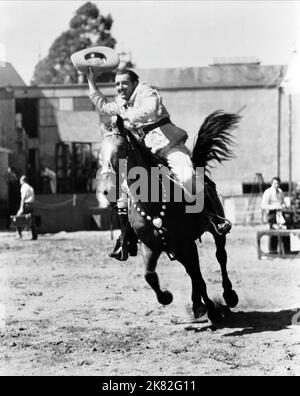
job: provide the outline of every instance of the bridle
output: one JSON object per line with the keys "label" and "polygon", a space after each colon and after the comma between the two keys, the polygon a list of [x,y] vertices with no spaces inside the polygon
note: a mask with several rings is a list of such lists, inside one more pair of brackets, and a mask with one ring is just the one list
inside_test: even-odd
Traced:
{"label": "bridle", "polygon": [[[113,167],[112,162],[111,164],[111,159],[105,161],[107,162],[106,166],[101,169],[100,176],[106,175],[108,174],[112,174],[116,175],[117,174]],[[114,129],[115,130],[108,131],[103,135],[103,139],[110,137],[117,136],[125,140],[125,138],[123,134],[122,134],[118,131]]]}

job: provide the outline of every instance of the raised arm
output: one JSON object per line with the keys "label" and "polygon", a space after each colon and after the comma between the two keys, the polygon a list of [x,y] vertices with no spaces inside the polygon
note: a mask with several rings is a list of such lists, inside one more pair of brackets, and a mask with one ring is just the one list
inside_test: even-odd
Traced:
{"label": "raised arm", "polygon": [[87,76],[88,83],[89,87],[90,93],[92,93],[98,90],[100,92],[97,87],[95,79],[95,75],[91,67],[89,69],[90,73]]}
{"label": "raised arm", "polygon": [[89,68],[90,72],[87,76],[88,83],[89,87],[89,97],[95,106],[98,111],[104,114],[112,115],[116,115],[119,114],[119,110],[118,105],[114,102],[108,102],[107,98],[96,85],[95,75],[92,69],[93,68]]}

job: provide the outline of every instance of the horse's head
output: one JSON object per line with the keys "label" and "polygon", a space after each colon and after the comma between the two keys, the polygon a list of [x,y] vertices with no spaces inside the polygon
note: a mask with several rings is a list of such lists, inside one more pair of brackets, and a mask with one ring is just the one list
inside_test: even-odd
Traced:
{"label": "horse's head", "polygon": [[114,116],[110,121],[103,126],[103,139],[101,147],[99,162],[100,162],[100,167],[97,174],[98,185],[97,186],[97,196],[102,194],[106,196],[109,201],[114,201],[113,197],[115,197],[119,188],[117,174],[119,170],[119,159],[126,159],[126,143],[123,131],[122,119],[118,116]]}
{"label": "horse's head", "polygon": [[[105,195],[110,202],[114,202],[119,196],[121,185],[126,178],[128,187],[133,183],[140,178],[140,176],[127,178],[132,168],[146,171],[148,176],[151,172],[151,167],[156,166],[155,162],[150,151],[140,143],[137,137],[132,133],[125,129],[122,118],[118,116],[111,119],[104,127],[103,140],[100,155],[100,162],[101,168],[98,173],[97,177],[98,181],[97,193]],[[131,175],[135,175],[135,171]]]}
{"label": "horse's head", "polygon": [[113,116],[111,121],[105,124],[104,129],[103,140],[101,148],[100,157],[101,165],[104,171],[112,170],[116,172],[118,165],[118,160],[121,158],[126,158],[126,144],[124,134],[122,133],[123,129],[121,129],[122,125],[119,116]]}

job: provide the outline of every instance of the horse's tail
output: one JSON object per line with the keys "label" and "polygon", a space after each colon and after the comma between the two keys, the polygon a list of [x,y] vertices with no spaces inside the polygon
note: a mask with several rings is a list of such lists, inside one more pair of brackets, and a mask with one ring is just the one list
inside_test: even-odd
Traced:
{"label": "horse's tail", "polygon": [[230,147],[234,144],[231,133],[233,128],[235,128],[241,117],[237,114],[225,113],[221,110],[217,110],[209,115],[202,124],[198,133],[198,137],[193,149],[192,156],[192,160],[195,167],[206,167],[210,161],[215,160],[220,163],[223,161],[234,157],[233,153]]}

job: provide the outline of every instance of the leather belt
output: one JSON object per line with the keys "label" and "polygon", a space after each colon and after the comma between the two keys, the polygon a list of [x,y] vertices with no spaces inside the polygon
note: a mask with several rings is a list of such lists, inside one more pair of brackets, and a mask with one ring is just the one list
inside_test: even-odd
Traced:
{"label": "leather belt", "polygon": [[169,117],[165,117],[167,118],[164,118],[155,123],[153,123],[149,125],[145,126],[141,128],[140,128],[145,134],[152,130],[162,126],[171,122]]}

